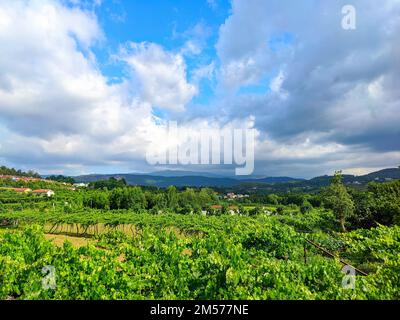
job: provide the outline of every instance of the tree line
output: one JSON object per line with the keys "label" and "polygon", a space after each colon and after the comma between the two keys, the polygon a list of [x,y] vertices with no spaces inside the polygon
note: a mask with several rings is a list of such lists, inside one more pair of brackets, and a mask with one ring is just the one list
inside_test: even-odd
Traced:
{"label": "tree line", "polygon": [[137,212],[146,210],[152,213],[165,212],[167,211],[185,214],[188,213],[199,213],[202,209],[219,201],[217,194],[212,189],[204,188],[197,190],[190,188],[180,192],[176,187],[172,186],[164,190],[160,189],[147,190],[136,186],[134,187],[118,187],[111,190],[106,189],[96,190],[88,190],[84,193],[83,200],[83,205],[86,207],[107,210],[119,210],[123,209],[128,210],[132,210]]}
{"label": "tree line", "polygon": [[390,226],[395,224],[400,225],[400,179],[382,183],[376,182],[371,182],[363,189],[358,189],[351,187],[347,187],[343,182],[343,176],[340,172],[336,172],[329,186],[321,188],[319,191],[311,193],[295,192],[282,193],[278,194],[253,194],[248,198],[236,200],[233,203],[242,204],[260,204],[276,206],[278,210],[278,214],[283,214],[286,208],[297,208],[297,210],[304,214],[313,210],[313,208],[323,208],[333,210],[342,231],[349,229],[370,228],[380,225]]}
{"label": "tree line", "polygon": [[24,177],[41,178],[41,176],[36,172],[32,170],[27,170],[29,171],[25,172],[19,169],[9,168],[5,166],[1,166],[0,169],[0,175],[8,175],[15,176]]}

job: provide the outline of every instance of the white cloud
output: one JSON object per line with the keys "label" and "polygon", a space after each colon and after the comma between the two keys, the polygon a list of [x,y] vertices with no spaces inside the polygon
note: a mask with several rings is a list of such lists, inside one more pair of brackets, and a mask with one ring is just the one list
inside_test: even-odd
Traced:
{"label": "white cloud", "polygon": [[125,167],[137,165],[136,169],[146,167],[144,157],[148,144],[157,133],[158,121],[152,114],[152,107],[157,106],[180,112],[197,92],[196,86],[187,81],[185,60],[181,54],[168,52],[156,44],[131,43],[121,57],[130,67],[135,81],[127,79],[118,84],[108,84],[108,80],[99,69],[91,47],[99,41],[104,41],[103,33],[93,13],[79,8],[69,8],[56,1],[37,1],[0,2],[0,107],[0,121],[2,125],[0,147],[0,157],[8,163],[24,167],[29,166],[42,172],[69,170],[82,170],[86,167],[112,166]]}
{"label": "white cloud", "polygon": [[138,132],[143,124],[151,125],[151,104],[131,98],[129,86],[126,82],[114,85],[107,84],[107,80],[98,69],[91,47],[95,42],[103,40],[103,34],[94,14],[77,8],[68,8],[55,1],[0,1],[0,17],[8,17],[0,20],[0,120],[4,127],[1,141],[0,156],[16,163],[39,163],[44,166],[59,162],[59,166],[83,163],[105,163],[123,155],[132,159],[140,157],[144,149],[143,138]]}
{"label": "white cloud", "polygon": [[265,71],[270,65],[271,61],[268,46],[269,24],[265,22],[266,13],[265,9],[265,1],[260,0],[240,1],[233,0],[232,3],[232,13],[220,28],[219,35],[219,39],[216,48],[222,64],[220,80],[222,85],[233,90],[243,85],[255,84],[262,76]]}
{"label": "white cloud", "polygon": [[211,28],[202,22],[196,24],[182,33],[178,33],[174,30],[174,38],[186,40],[180,52],[183,55],[191,56],[195,56],[201,54],[206,46],[207,46],[207,42],[212,33]]}
{"label": "white cloud", "polygon": [[187,82],[186,67],[183,55],[166,51],[160,46],[153,43],[131,43],[121,51],[119,58],[127,63],[133,70],[135,75],[138,79],[141,86],[141,95],[142,99],[156,106],[174,111],[183,111],[186,105],[198,92],[196,86]]}
{"label": "white cloud", "polygon": [[269,86],[271,91],[271,94],[273,94],[279,97],[284,100],[288,98],[289,95],[287,91],[283,89],[282,88],[285,78],[284,72],[281,69],[278,74],[272,79]]}
{"label": "white cloud", "polygon": [[216,9],[218,5],[217,0],[207,0],[208,5],[213,9]]}
{"label": "white cloud", "polygon": [[193,82],[195,83],[199,83],[202,79],[211,80],[214,78],[215,68],[215,63],[214,61],[209,64],[202,66],[201,66],[193,71],[192,76]]}

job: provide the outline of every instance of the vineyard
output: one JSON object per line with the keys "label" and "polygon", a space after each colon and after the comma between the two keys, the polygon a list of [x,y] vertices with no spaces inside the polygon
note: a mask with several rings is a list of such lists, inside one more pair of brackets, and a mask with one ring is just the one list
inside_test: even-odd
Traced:
{"label": "vineyard", "polygon": [[[355,228],[343,233],[332,209],[320,207],[304,211],[292,205],[270,205],[265,207],[247,204],[247,213],[210,213],[202,214],[190,209],[185,213],[178,214],[170,211],[182,212],[188,203],[182,203],[180,208],[162,211],[138,205],[148,195],[140,196],[137,190],[115,192],[113,196],[125,194],[136,199],[132,204],[136,209],[94,208],[94,204],[111,198],[110,192],[83,190],[69,190],[60,186],[54,198],[12,194],[8,192],[0,192],[0,299],[239,299],[243,300],[256,299],[400,299],[400,226],[376,224],[373,228]],[[215,201],[208,191],[191,194],[190,201],[200,205],[202,201]],[[166,191],[166,199],[177,203],[186,197],[185,191],[171,195]],[[62,236],[68,239],[85,239],[85,245],[77,245],[72,241],[57,243],[53,240]],[[345,264],[356,268],[354,277],[350,278],[342,272]],[[197,195],[201,195],[203,200],[197,202]],[[353,281],[355,287],[346,286]]]}

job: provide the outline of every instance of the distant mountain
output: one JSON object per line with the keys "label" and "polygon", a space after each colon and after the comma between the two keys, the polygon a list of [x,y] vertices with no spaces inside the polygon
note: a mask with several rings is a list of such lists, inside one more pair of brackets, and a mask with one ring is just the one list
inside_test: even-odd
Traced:
{"label": "distant mountain", "polygon": [[149,174],[97,174],[80,176],[74,177],[76,182],[81,182],[88,183],[102,180],[106,180],[112,177],[117,178],[124,178],[129,185],[135,185],[166,187],[173,185],[179,187],[189,186],[196,187],[233,187],[247,182],[263,184],[270,183],[276,183],[300,181],[302,180],[286,177],[275,177],[258,179],[256,178],[246,180],[220,176],[216,175],[210,177],[208,173],[198,174],[200,173],[191,172],[175,171],[163,171]]}
{"label": "distant mountain", "polygon": [[288,177],[267,177],[265,178],[261,178],[245,180],[245,182],[268,183],[267,184],[281,183],[285,183],[296,182],[305,181],[305,179],[300,179]]}
{"label": "distant mountain", "polygon": [[[343,175],[343,182],[347,184],[356,184],[361,183],[363,184],[374,181],[382,182],[396,179],[400,179],[400,168],[389,168],[374,172],[364,175],[357,176],[353,175]],[[309,180],[311,182],[318,183],[322,183],[324,184],[329,183],[333,176],[324,176],[316,177]]]}
{"label": "distant mountain", "polygon": [[144,175],[134,174],[113,174],[111,175],[93,175],[81,176],[75,177],[75,181],[88,183],[89,182],[94,182],[100,180],[106,180],[112,177],[117,178],[124,178],[128,184],[133,185],[149,186],[166,187],[173,185],[177,187],[183,187],[187,186],[198,187],[231,187],[240,183],[240,181],[230,178],[216,178],[201,176],[176,176],[172,177],[166,176]]}
{"label": "distant mountain", "polygon": [[362,179],[368,181],[368,180],[372,181],[373,180],[377,181],[377,180],[381,181],[391,179],[400,179],[400,167],[398,168],[391,168],[385,169],[375,172],[370,173],[366,175],[362,176]]}
{"label": "distant mountain", "polygon": [[152,176],[169,177],[181,177],[198,176],[202,177],[219,178],[224,178],[224,176],[217,174],[206,172],[196,172],[190,171],[170,170],[166,170],[162,171],[158,171],[150,173],[147,174]]}
{"label": "distant mountain", "polygon": [[[282,191],[291,189],[304,190],[308,190],[317,189],[329,185],[332,177],[327,175],[313,178],[308,180],[288,177],[243,178],[243,177],[238,178],[218,176],[217,174],[177,171],[171,171],[167,170],[148,174],[106,174],[102,175],[98,174],[79,176],[74,178],[76,182],[83,182],[87,183],[102,180],[106,180],[112,177],[117,178],[124,178],[128,184],[133,185],[164,187],[172,185],[179,187],[220,187],[240,189],[253,188]],[[359,185],[374,181],[382,182],[394,179],[400,179],[400,168],[390,168],[360,176],[348,175],[343,175],[343,183],[350,185]]]}
{"label": "distant mountain", "polygon": [[[306,181],[310,182],[308,183],[315,184],[328,185],[333,177],[334,176],[325,175],[323,176],[319,176]],[[357,176],[351,175],[343,175],[342,178],[344,183],[349,183],[354,181],[356,177]]]}

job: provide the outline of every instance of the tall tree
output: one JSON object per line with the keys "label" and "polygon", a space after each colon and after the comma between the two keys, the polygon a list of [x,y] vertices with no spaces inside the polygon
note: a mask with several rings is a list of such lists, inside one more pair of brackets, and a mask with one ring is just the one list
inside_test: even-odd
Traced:
{"label": "tall tree", "polygon": [[177,207],[178,203],[178,194],[177,190],[175,186],[171,186],[166,189],[166,195],[167,205],[169,209],[173,210]]}
{"label": "tall tree", "polygon": [[341,171],[337,171],[331,181],[330,186],[326,188],[322,191],[324,200],[323,200],[326,207],[331,208],[339,221],[342,232],[346,232],[346,219],[353,214],[355,206],[353,201],[345,186],[343,185],[342,180],[342,175]]}

